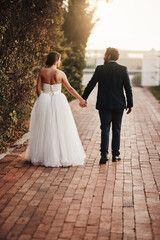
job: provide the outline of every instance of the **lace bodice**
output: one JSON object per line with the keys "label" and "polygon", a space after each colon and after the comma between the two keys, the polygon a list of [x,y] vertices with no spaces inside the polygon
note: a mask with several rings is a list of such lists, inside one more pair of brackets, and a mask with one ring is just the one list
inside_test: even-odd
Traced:
{"label": "lace bodice", "polygon": [[54,95],[56,93],[61,92],[61,83],[59,84],[54,84],[50,85],[50,84],[43,83],[42,87],[43,86],[42,88],[44,93],[49,93],[50,95]]}

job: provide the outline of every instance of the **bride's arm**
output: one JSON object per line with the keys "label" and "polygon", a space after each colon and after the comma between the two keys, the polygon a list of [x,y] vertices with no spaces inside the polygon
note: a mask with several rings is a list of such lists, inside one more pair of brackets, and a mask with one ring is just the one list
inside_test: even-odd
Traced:
{"label": "bride's arm", "polygon": [[68,81],[68,80],[65,74],[64,73],[63,71],[62,73],[63,77],[62,78],[62,83],[63,83],[65,87],[68,91],[70,93],[76,98],[79,100],[81,105],[86,106],[87,104],[87,103],[78,93],[70,84]]}
{"label": "bride's arm", "polygon": [[39,73],[37,81],[36,92],[37,90],[37,95],[39,96],[41,94],[42,86],[41,73]]}

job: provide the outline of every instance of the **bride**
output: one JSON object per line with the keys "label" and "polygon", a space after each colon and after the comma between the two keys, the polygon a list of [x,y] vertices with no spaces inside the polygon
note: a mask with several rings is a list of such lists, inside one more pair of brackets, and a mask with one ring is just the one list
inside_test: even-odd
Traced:
{"label": "bride", "polygon": [[84,163],[85,155],[77,130],[70,107],[67,100],[65,96],[61,91],[62,84],[64,84],[65,88],[76,98],[80,101],[80,106],[85,107],[87,103],[76,91],[69,83],[65,74],[61,71],[57,69],[61,63],[61,58],[60,54],[55,51],[48,54],[46,63],[47,67],[42,69],[39,74],[37,82],[37,92],[38,98],[35,103],[31,112],[30,129],[29,128],[30,137],[29,144],[27,150],[27,155],[28,159],[35,165],[43,165],[47,167],[57,167],[64,166],[62,167],[81,165]]}

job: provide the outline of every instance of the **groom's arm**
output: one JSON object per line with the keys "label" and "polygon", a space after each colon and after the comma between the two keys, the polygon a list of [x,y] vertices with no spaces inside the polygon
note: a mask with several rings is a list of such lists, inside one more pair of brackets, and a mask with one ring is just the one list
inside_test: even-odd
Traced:
{"label": "groom's arm", "polygon": [[133,101],[132,88],[130,82],[129,76],[127,68],[126,67],[124,76],[124,80],[123,84],[124,82],[124,87],[127,99],[127,108],[132,108],[133,106]]}
{"label": "groom's arm", "polygon": [[87,85],[83,93],[82,98],[86,100],[87,100],[88,97],[91,92],[95,86],[98,81],[98,67],[96,67],[95,71],[91,79]]}

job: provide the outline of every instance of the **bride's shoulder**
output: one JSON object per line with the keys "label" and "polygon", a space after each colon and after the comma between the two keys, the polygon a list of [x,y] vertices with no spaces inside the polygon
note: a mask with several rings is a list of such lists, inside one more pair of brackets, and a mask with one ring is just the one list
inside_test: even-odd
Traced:
{"label": "bride's shoulder", "polygon": [[40,69],[39,73],[41,74],[47,71],[47,68],[43,67],[45,68]]}
{"label": "bride's shoulder", "polygon": [[62,75],[62,76],[66,76],[64,72],[63,71],[58,69],[58,73]]}

